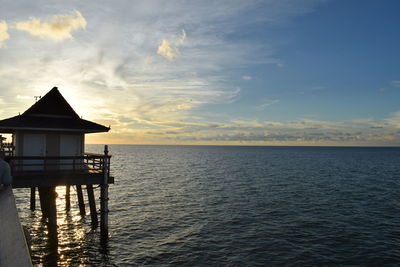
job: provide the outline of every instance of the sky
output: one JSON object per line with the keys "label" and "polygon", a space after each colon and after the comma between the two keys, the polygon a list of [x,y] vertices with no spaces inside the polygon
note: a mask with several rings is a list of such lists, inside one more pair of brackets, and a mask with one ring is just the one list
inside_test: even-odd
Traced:
{"label": "sky", "polygon": [[86,143],[115,144],[183,144],[206,145],[281,145],[356,146],[400,146],[400,36],[398,28],[400,24],[400,1],[394,0],[253,0],[185,1],[131,0],[97,1],[0,0],[0,119],[8,118],[23,112],[35,102],[35,96],[43,96],[55,85],[82,118],[112,127],[109,133],[87,135]]}

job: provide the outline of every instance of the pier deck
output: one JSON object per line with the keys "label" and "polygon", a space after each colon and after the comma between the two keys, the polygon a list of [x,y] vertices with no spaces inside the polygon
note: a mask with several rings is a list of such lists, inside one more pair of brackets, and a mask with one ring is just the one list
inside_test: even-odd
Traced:
{"label": "pier deck", "polygon": [[15,266],[27,267],[32,266],[29,251],[24,234],[19,218],[13,193],[11,187],[8,187],[0,191],[0,263],[0,267]]}

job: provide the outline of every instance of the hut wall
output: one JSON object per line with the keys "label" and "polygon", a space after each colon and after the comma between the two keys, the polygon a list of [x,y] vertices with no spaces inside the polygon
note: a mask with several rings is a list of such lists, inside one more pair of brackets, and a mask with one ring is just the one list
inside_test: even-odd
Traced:
{"label": "hut wall", "polygon": [[[35,131],[16,131],[13,139],[16,147],[15,154],[17,156],[82,156],[84,153],[84,133],[68,132],[57,132]],[[47,168],[54,169],[72,169],[74,161],[70,159],[65,159],[61,160],[54,160],[48,161]],[[23,160],[27,164],[36,164],[43,165],[43,160]],[[36,166],[26,167],[25,165],[24,170],[41,170],[43,167]],[[79,162],[76,162],[79,166]]]}
{"label": "hut wall", "polygon": [[84,154],[84,133],[58,132],[30,131],[16,131],[13,140],[15,147],[15,155],[18,156],[80,156]]}

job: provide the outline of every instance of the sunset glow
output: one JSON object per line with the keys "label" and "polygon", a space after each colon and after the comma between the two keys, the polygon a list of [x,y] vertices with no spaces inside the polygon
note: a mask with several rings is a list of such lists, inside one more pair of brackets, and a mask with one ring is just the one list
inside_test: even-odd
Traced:
{"label": "sunset glow", "polygon": [[400,142],[400,62],[398,26],[400,22],[398,1],[329,1],[323,0],[283,1],[82,1],[73,0],[65,2],[2,1],[0,13],[0,118],[4,119],[22,113],[35,102],[35,96],[43,96],[55,85],[79,115],[86,119],[111,127],[110,133],[86,135],[86,143],[129,144],[259,145],[332,145],[355,146],[398,146]]}

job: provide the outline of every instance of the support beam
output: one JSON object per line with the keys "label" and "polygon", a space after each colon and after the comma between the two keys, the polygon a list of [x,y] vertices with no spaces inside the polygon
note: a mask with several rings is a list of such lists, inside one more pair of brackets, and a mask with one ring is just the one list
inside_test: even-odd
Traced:
{"label": "support beam", "polygon": [[90,184],[86,186],[88,198],[90,210],[91,220],[92,227],[95,228],[98,226],[98,219],[96,207],[94,194],[93,185]]}
{"label": "support beam", "polygon": [[49,213],[48,222],[49,234],[53,234],[53,235],[57,236],[57,219],[56,200],[56,196],[55,187],[50,187],[46,190],[48,190],[48,201]]}
{"label": "support beam", "polygon": [[66,188],[65,199],[66,203],[65,206],[66,204],[65,209],[66,211],[70,211],[70,185],[67,185]]}
{"label": "support beam", "polygon": [[76,185],[77,194],[79,207],[80,213],[80,214],[82,217],[86,215],[85,208],[84,200],[83,196],[82,189],[81,185]]}
{"label": "support beam", "polygon": [[108,211],[109,213],[108,206],[108,184],[102,184],[101,187],[101,193],[100,199],[101,203],[100,207],[101,217],[100,227],[101,233],[101,239],[103,240],[107,240],[108,238]]}
{"label": "support beam", "polygon": [[48,242],[50,250],[50,252],[45,256],[47,263],[48,261],[49,266],[57,266],[58,258],[59,257],[58,250],[58,242],[57,221],[56,198],[56,194],[55,187],[49,187],[49,191],[48,195],[49,203],[48,201],[49,207],[48,230]]}
{"label": "support beam", "polygon": [[29,188],[31,189],[30,192],[31,190],[30,199],[30,210],[33,211],[35,210],[36,206],[36,188],[34,187]]}
{"label": "support beam", "polygon": [[103,175],[104,175],[102,184],[101,185],[100,199],[101,203],[100,204],[101,220],[100,224],[101,236],[101,242],[102,244],[106,244],[108,239],[108,211],[109,213],[108,206],[108,190],[109,164],[108,151],[108,147],[106,144],[104,149],[103,170]]}
{"label": "support beam", "polygon": [[58,243],[57,230],[57,219],[56,200],[56,196],[55,187],[39,187],[39,191],[41,207],[43,216],[46,220],[47,222],[47,226],[48,230],[49,240],[53,245],[57,245]]}
{"label": "support beam", "polygon": [[48,196],[48,192],[46,189],[46,187],[38,187],[39,197],[41,210],[42,212],[42,216],[47,219],[49,217]]}

